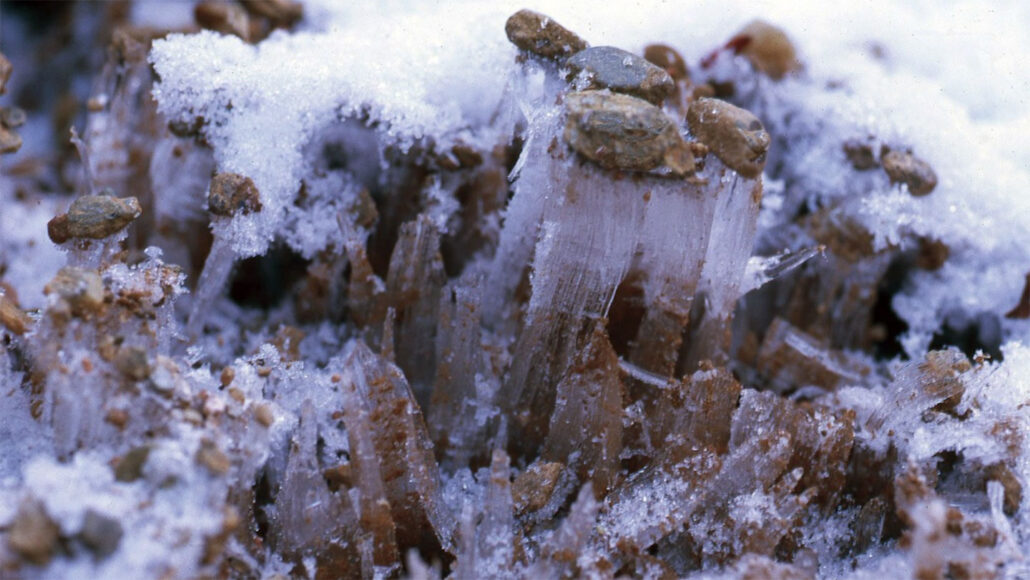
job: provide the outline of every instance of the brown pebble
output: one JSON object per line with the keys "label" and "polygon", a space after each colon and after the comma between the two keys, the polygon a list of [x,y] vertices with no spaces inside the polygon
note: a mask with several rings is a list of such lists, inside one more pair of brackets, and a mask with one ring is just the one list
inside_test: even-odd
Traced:
{"label": "brown pebble", "polygon": [[143,468],[146,462],[150,452],[150,446],[140,446],[130,450],[120,459],[115,467],[114,472],[116,481],[123,482],[132,482],[138,480],[142,475]]}
{"label": "brown pebble", "polygon": [[1023,493],[1022,486],[1017,475],[1012,470],[1009,466],[1004,463],[996,463],[986,468],[986,478],[1000,483],[1003,488],[1003,510],[1005,514],[1011,517],[1017,513],[1022,502]]}
{"label": "brown pebble", "polygon": [[710,83],[703,83],[703,84],[694,86],[692,90],[691,97],[692,100],[696,100],[702,98],[712,98],[716,97],[716,90]]}
{"label": "brown pebble", "polygon": [[848,160],[854,169],[861,171],[873,169],[879,166],[872,148],[870,144],[854,139],[846,141],[843,145],[843,150]]}
{"label": "brown pebble", "polygon": [[564,131],[564,140],[583,156],[606,168],[633,171],[648,171],[665,165],[677,176],[690,175],[695,169],[693,156],[689,147],[681,136],[675,123],[659,108],[641,99],[625,95],[594,91],[568,93],[565,99],[567,120]]}
{"label": "brown pebble", "polygon": [[[675,91],[675,85],[671,76],[663,69],[638,56],[621,49],[609,46],[599,46],[588,48],[573,55],[565,62],[570,71],[569,80],[575,78],[578,89],[608,89],[614,92],[631,95],[645,100],[653,104],[658,105]],[[581,81],[587,84],[580,85]]]}
{"label": "brown pebble", "polygon": [[685,62],[681,55],[673,48],[664,44],[651,44],[644,48],[644,58],[651,63],[663,69],[676,81],[684,81],[689,80],[689,72]]}
{"label": "brown pebble", "polygon": [[233,381],[235,377],[235,371],[233,367],[227,366],[222,369],[220,376],[220,383],[222,387],[228,387]]}
{"label": "brown pebble", "polygon": [[109,409],[105,415],[104,420],[120,430],[125,428],[124,427],[128,424],[129,416],[128,412],[122,409]]}
{"label": "brown pebble", "polygon": [[52,557],[56,548],[59,536],[59,527],[47,513],[42,503],[37,500],[33,499],[21,504],[7,534],[7,540],[9,547],[27,561],[37,565],[46,565]]}
{"label": "brown pebble", "polygon": [[0,292],[0,324],[16,335],[21,335],[25,333],[32,324],[32,319],[24,312],[19,308],[17,303],[13,300],[8,298],[5,293]]}
{"label": "brown pebble", "polygon": [[929,271],[934,271],[940,269],[950,256],[950,248],[943,242],[939,240],[928,238],[920,238],[916,260],[916,266],[921,269]]}
{"label": "brown pebble", "polygon": [[196,461],[214,475],[219,476],[225,475],[229,470],[231,466],[229,458],[211,441],[206,440],[201,443],[196,455]]}
{"label": "brown pebble", "polygon": [[13,71],[13,67],[11,63],[4,54],[0,53],[0,96],[6,92],[6,85]]}
{"label": "brown pebble", "polygon": [[748,111],[721,100],[702,98],[691,103],[687,113],[687,120],[691,133],[731,169],[747,178],[757,178],[761,173],[765,165],[766,153],[772,141],[759,120]]}
{"label": "brown pebble", "polygon": [[545,506],[549,500],[555,488],[564,465],[557,462],[534,463],[524,472],[514,479],[511,489],[512,497],[516,513],[524,513],[537,511]]}
{"label": "brown pebble", "polygon": [[242,404],[246,401],[243,391],[238,388],[234,387],[230,387],[227,391],[230,397],[231,398],[238,403]]}
{"label": "brown pebble", "polygon": [[289,0],[241,0],[242,5],[250,15],[269,19],[274,26],[285,27],[291,26],[303,17],[303,7],[300,3]]}
{"label": "brown pebble", "polygon": [[22,147],[22,139],[18,134],[9,128],[0,126],[0,154],[16,153]]}
{"label": "brown pebble", "polygon": [[266,427],[271,426],[275,420],[274,414],[271,408],[266,404],[259,404],[254,407],[254,416],[258,423]]}
{"label": "brown pebble", "polygon": [[115,358],[114,363],[115,368],[124,376],[129,379],[135,381],[142,381],[149,377],[151,372],[147,354],[144,349],[137,347],[123,347],[119,351]]}
{"label": "brown pebble", "polygon": [[48,234],[52,241],[59,244],[74,238],[103,239],[125,228],[143,212],[136,197],[117,198],[108,194],[81,196],[72,203],[67,213],[53,218],[48,224]]}
{"label": "brown pebble", "polygon": [[755,20],[748,24],[731,39],[727,45],[735,49],[737,53],[746,57],[756,69],[775,80],[780,80],[787,74],[800,68],[800,63],[797,59],[794,47],[786,33],[777,27],[759,20]]}
{"label": "brown pebble", "polygon": [[250,41],[250,23],[247,11],[239,4],[235,2],[224,2],[209,0],[205,0],[194,6],[194,18],[197,24],[203,28],[225,34],[234,35],[246,41]]}
{"label": "brown pebble", "polygon": [[890,151],[882,156],[882,165],[892,183],[904,183],[908,188],[909,194],[919,197],[930,194],[937,185],[937,177],[932,167],[926,162],[916,157],[910,153],[897,151]]}
{"label": "brown pebble", "polygon": [[529,10],[523,9],[509,17],[505,26],[505,31],[509,40],[519,48],[545,58],[559,60],[581,51],[587,47],[587,43],[573,32],[560,25],[548,16]]}
{"label": "brown pebble", "polygon": [[1013,319],[1026,319],[1030,318],[1030,274],[1027,274],[1021,296],[1016,306],[1005,315],[1006,318]]}
{"label": "brown pebble", "polygon": [[469,145],[462,143],[458,143],[452,147],[451,151],[459,163],[461,168],[473,168],[481,165],[483,161],[483,157],[481,153]]}
{"label": "brown pebble", "polygon": [[208,199],[209,210],[213,214],[221,216],[231,216],[239,212],[246,214],[262,210],[259,192],[252,180],[248,177],[233,173],[219,173],[212,179]]}
{"label": "brown pebble", "polygon": [[328,468],[323,471],[323,475],[331,491],[335,493],[341,488],[348,488],[352,486],[352,469],[350,464],[343,464]]}
{"label": "brown pebble", "polygon": [[124,532],[121,524],[115,519],[100,513],[92,509],[87,509],[79,535],[83,543],[99,558],[106,558],[117,550]]}
{"label": "brown pebble", "polygon": [[25,111],[23,109],[16,107],[4,107],[0,109],[0,122],[6,127],[10,129],[16,129],[22,126],[26,122],[27,118]]}
{"label": "brown pebble", "polygon": [[88,270],[70,266],[60,269],[57,274],[44,288],[44,293],[48,295],[54,294],[62,301],[66,303],[72,315],[82,317],[98,313],[104,308],[104,287],[100,275],[94,270]]}

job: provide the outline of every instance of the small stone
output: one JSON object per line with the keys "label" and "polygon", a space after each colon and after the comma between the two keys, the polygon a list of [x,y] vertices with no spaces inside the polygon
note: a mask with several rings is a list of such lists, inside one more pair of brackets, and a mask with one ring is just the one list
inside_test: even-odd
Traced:
{"label": "small stone", "polygon": [[353,471],[350,464],[342,464],[328,468],[323,471],[323,476],[331,491],[335,492],[342,488],[346,489],[352,487],[353,483]]}
{"label": "small stone", "polygon": [[671,77],[675,81],[684,81],[689,80],[689,73],[686,63],[680,54],[673,47],[663,44],[651,44],[644,48],[644,58],[649,62],[665,70]]}
{"label": "small stone", "polygon": [[147,379],[150,375],[150,367],[147,354],[144,349],[137,347],[124,347],[119,350],[114,361],[115,368],[127,378],[134,381],[141,381]]}
{"label": "small stone", "polygon": [[1022,502],[1023,493],[1022,486],[1017,476],[1009,466],[1004,463],[996,463],[986,468],[986,477],[988,481],[997,481],[1003,486],[1003,512],[1012,518],[1017,513]]}
{"label": "small stone", "polygon": [[919,197],[930,194],[937,185],[937,177],[932,167],[924,161],[907,152],[891,151],[882,155],[882,165],[892,183],[902,183],[906,184],[911,195]]}
{"label": "small stone", "polygon": [[246,41],[250,41],[250,24],[247,12],[241,5],[235,2],[222,2],[210,0],[205,0],[194,6],[194,18],[197,24],[203,28],[225,34],[234,35]]}
{"label": "small stone", "polygon": [[919,243],[916,258],[916,266],[921,269],[929,271],[935,271],[941,268],[950,256],[950,248],[942,241],[925,237],[919,239]]}
{"label": "small stone", "polygon": [[104,308],[104,287],[100,275],[94,270],[88,270],[75,267],[63,267],[57,274],[44,288],[44,292],[48,295],[54,294],[62,301],[66,303],[72,315],[82,317],[98,313]]}
{"label": "small stone", "polygon": [[37,565],[46,565],[52,557],[56,548],[59,536],[59,527],[47,513],[42,503],[33,499],[22,504],[8,530],[7,539],[9,547],[27,561]]}
{"label": "small stone", "polygon": [[235,377],[235,372],[234,368],[230,366],[225,366],[222,370],[220,374],[220,383],[223,387],[227,387],[232,384]]}
{"label": "small stone", "polygon": [[146,459],[150,454],[150,448],[145,445],[138,447],[134,447],[119,459],[117,464],[114,468],[114,477],[115,481],[135,481],[143,476],[143,466],[146,465]]}
{"label": "small stone", "polygon": [[0,292],[0,326],[6,327],[9,331],[17,335],[23,335],[32,323],[32,319],[23,311],[19,307],[15,301],[9,298],[2,292]]}
{"label": "small stone", "polygon": [[15,132],[5,127],[0,127],[0,154],[16,153],[22,145],[22,138]]}
{"label": "small stone", "polygon": [[870,144],[857,140],[854,139],[846,141],[843,145],[843,151],[854,169],[861,171],[873,169],[879,166],[879,164],[875,157],[872,146]]}
{"label": "small stone", "polygon": [[269,427],[274,423],[275,417],[271,408],[266,404],[259,404],[254,407],[254,416],[256,421],[264,427]]}
{"label": "small stone", "polygon": [[755,19],[733,37],[726,45],[735,49],[736,53],[745,56],[752,64],[758,70],[775,80],[780,80],[787,74],[800,68],[800,63],[797,59],[794,47],[786,33],[780,29],[768,23]]}
{"label": "small stone", "polygon": [[6,84],[10,77],[13,71],[13,67],[9,60],[0,52],[0,96],[6,92]]}
{"label": "small stone", "polygon": [[0,109],[0,122],[6,127],[10,129],[15,129],[24,125],[27,119],[27,115],[23,109],[16,107],[4,107]]}
{"label": "small stone", "polygon": [[529,10],[523,9],[509,17],[505,26],[505,31],[509,40],[519,48],[545,58],[559,60],[587,48],[587,43],[573,32],[560,25],[548,16]]}
{"label": "small stone", "polygon": [[154,360],[154,364],[148,375],[149,380],[149,386],[163,396],[170,396],[182,380],[178,367],[174,360],[164,355],[157,355]]}
{"label": "small stone", "polygon": [[771,142],[770,137],[757,117],[745,110],[721,100],[702,98],[691,103],[687,113],[687,120],[691,133],[704,144],[708,146],[711,152],[730,168],[746,178],[755,178],[760,175],[764,167],[767,151]]}
{"label": "small stone", "polygon": [[149,446],[140,446],[130,450],[120,459],[115,467],[114,472],[116,481],[123,482],[132,482],[138,480],[142,475],[143,468],[146,462],[150,452]]}
{"label": "small stone", "polygon": [[1027,274],[1022,292],[1019,300],[1016,306],[1005,315],[1006,318],[1013,319],[1026,319],[1030,318],[1030,274]]}
{"label": "small stone", "polygon": [[302,18],[303,14],[303,7],[300,3],[289,0],[242,0],[241,4],[251,15],[269,19],[274,26],[289,27]]}
{"label": "small stone", "polygon": [[568,117],[565,125],[564,138],[577,152],[605,168],[632,171],[648,171],[664,165],[679,177],[694,172],[694,159],[689,147],[682,138],[675,123],[659,108],[641,99],[625,95],[593,91],[569,93],[564,100]]}
{"label": "small stone", "polygon": [[142,213],[139,202],[135,197],[117,198],[109,194],[81,196],[72,203],[67,213],[53,218],[48,224],[48,234],[52,241],[59,244],[73,238],[103,239],[125,228]]}
{"label": "small stone", "polygon": [[206,440],[201,443],[196,455],[196,461],[214,475],[219,476],[225,475],[229,470],[231,466],[229,458],[211,441]]}
{"label": "small stone", "polygon": [[231,216],[239,212],[246,214],[262,210],[259,192],[252,180],[248,177],[233,173],[219,173],[212,179],[208,199],[209,210],[213,214],[221,216]]}
{"label": "small stone", "polygon": [[515,511],[520,514],[537,511],[545,506],[553,493],[564,465],[557,462],[545,462],[532,464],[527,470],[514,479],[511,490]]}
{"label": "small stone", "polygon": [[123,528],[117,520],[89,508],[85,513],[83,523],[79,536],[83,543],[99,558],[106,558],[117,550],[123,535]]}
{"label": "small stone", "polygon": [[614,92],[627,94],[638,97],[657,105],[674,92],[675,85],[671,76],[663,69],[638,56],[618,48],[609,46],[601,46],[588,48],[575,54],[565,62],[570,71],[570,78],[576,76],[587,81],[588,85],[578,88],[589,89],[609,89]]}
{"label": "small stone", "polygon": [[123,409],[116,409],[109,409],[105,415],[104,420],[120,430],[124,429],[129,420],[129,415],[127,411]]}

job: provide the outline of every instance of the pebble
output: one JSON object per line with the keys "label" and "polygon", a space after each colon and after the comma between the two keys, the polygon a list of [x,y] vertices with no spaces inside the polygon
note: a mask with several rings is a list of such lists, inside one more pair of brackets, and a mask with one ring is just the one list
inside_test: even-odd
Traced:
{"label": "pebble", "polygon": [[117,550],[124,532],[121,524],[115,519],[100,513],[90,508],[85,514],[79,536],[83,543],[99,558],[105,558]]}
{"label": "pebble", "polygon": [[759,120],[750,112],[718,99],[701,98],[691,103],[687,113],[687,121],[692,134],[731,169],[747,178],[757,178],[761,173],[765,165],[766,153],[772,141]]}
{"label": "pebble", "polygon": [[262,207],[259,191],[253,181],[248,177],[233,173],[219,173],[211,180],[208,202],[209,209],[212,214],[220,216],[232,216],[239,212],[245,214],[260,211]]}
{"label": "pebble", "polygon": [[203,28],[225,34],[237,36],[246,42],[250,40],[250,22],[247,12],[240,4],[233,2],[219,2],[211,0],[205,0],[194,6],[194,19],[199,26]]}
{"label": "pebble", "polygon": [[303,17],[303,4],[289,0],[241,0],[241,4],[251,15],[262,18],[267,18],[274,27],[290,27]]}
{"label": "pebble", "polygon": [[6,127],[10,129],[15,129],[21,127],[27,120],[27,115],[23,109],[16,107],[2,107],[0,110],[0,122]]}
{"label": "pebble", "polygon": [[932,167],[926,162],[916,157],[910,153],[897,151],[889,151],[882,156],[882,165],[892,183],[903,183],[907,185],[910,194],[917,197],[928,195],[933,191],[937,184],[937,177]]}
{"label": "pebble", "polygon": [[686,63],[680,54],[673,48],[664,44],[651,44],[644,48],[644,59],[653,64],[665,70],[674,81],[684,81],[689,80],[689,72]]}
{"label": "pebble", "polygon": [[566,61],[566,65],[571,71],[570,78],[575,76],[586,81],[586,86],[577,87],[583,89],[610,89],[611,91],[635,96],[658,105],[675,91],[675,85],[673,79],[665,70],[638,56],[618,48],[609,46],[601,46],[588,48],[575,54]]}
{"label": "pebble", "polygon": [[10,61],[0,52],[0,96],[6,92],[6,84],[10,77],[13,71],[13,67]]}
{"label": "pebble", "polygon": [[556,462],[545,462],[532,464],[525,472],[516,477],[511,487],[511,492],[515,510],[518,514],[535,512],[544,507],[552,495],[565,464]]}
{"label": "pebble", "polygon": [[562,26],[549,17],[534,11],[523,9],[509,17],[505,26],[505,31],[508,38],[514,45],[521,49],[545,58],[559,60],[581,51],[587,47],[587,43],[576,34]]}
{"label": "pebble", "polygon": [[136,381],[141,381],[147,379],[151,372],[147,354],[144,349],[137,347],[124,347],[119,350],[114,361],[114,365],[122,375],[131,380]]}
{"label": "pebble", "polygon": [[196,457],[196,461],[214,475],[219,476],[225,475],[229,470],[231,466],[229,458],[211,441],[203,440],[197,452]]}
{"label": "pebble", "polygon": [[675,123],[659,108],[641,99],[625,95],[594,91],[572,92],[565,97],[565,106],[568,114],[563,137],[577,152],[605,168],[632,171],[648,171],[664,165],[679,177],[690,174],[695,170],[694,159],[690,147],[682,138]]}
{"label": "pebble", "polygon": [[135,197],[118,198],[106,193],[96,195],[85,195],[78,198],[72,203],[67,213],[53,218],[48,224],[48,234],[52,241],[59,244],[74,238],[103,239],[125,228],[143,212],[138,201]]}
{"label": "pebble", "polygon": [[748,24],[731,39],[728,44],[736,49],[737,53],[746,57],[756,69],[775,80],[780,80],[789,73],[800,69],[800,63],[797,59],[795,48],[786,33],[781,29],[761,20],[755,20]]}
{"label": "pebble", "polygon": [[7,539],[9,547],[27,561],[37,565],[44,565],[48,563],[54,554],[59,537],[59,527],[47,513],[42,503],[36,500],[31,500],[21,504],[15,517],[8,530]]}
{"label": "pebble", "polygon": [[258,423],[265,427],[271,426],[275,421],[275,416],[270,406],[266,404],[259,404],[254,407],[254,416]]}
{"label": "pebble", "polygon": [[9,331],[17,335],[24,334],[32,323],[32,319],[23,311],[21,310],[16,302],[0,291],[0,326],[6,327]]}
{"label": "pebble", "polygon": [[846,141],[843,145],[843,152],[855,170],[862,171],[873,169],[879,166],[872,147],[870,144],[857,140],[853,139]]}
{"label": "pebble", "polygon": [[22,147],[22,139],[18,134],[9,128],[0,126],[0,154],[16,153]]}
{"label": "pebble", "polygon": [[103,309],[105,292],[103,282],[97,271],[83,269],[75,267],[63,267],[57,274],[44,288],[44,292],[48,295],[55,294],[59,300],[65,302],[71,314],[80,317],[98,313]]}
{"label": "pebble", "polygon": [[143,468],[146,462],[150,452],[150,446],[140,446],[132,449],[125,454],[118,462],[114,470],[115,480],[121,482],[132,482],[137,480],[142,476]]}

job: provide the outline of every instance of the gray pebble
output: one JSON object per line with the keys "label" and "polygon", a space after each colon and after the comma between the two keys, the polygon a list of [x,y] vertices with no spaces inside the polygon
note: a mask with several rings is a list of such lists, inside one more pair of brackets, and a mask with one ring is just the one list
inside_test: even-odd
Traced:
{"label": "gray pebble", "polygon": [[609,89],[614,92],[627,94],[641,98],[657,105],[674,92],[675,86],[672,77],[663,69],[638,56],[618,48],[606,46],[588,48],[575,54],[566,61],[566,65],[574,76],[586,82],[586,86],[577,87],[583,89]]}

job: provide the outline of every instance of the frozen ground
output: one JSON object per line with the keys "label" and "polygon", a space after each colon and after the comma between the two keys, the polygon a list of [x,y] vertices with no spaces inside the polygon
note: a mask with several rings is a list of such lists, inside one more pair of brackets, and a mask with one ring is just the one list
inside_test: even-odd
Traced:
{"label": "frozen ground", "polygon": [[[523,3],[313,1],[299,21],[250,9],[251,29],[280,27],[258,43],[196,27],[190,3],[136,2],[127,11],[78,5],[49,21],[30,8],[0,3],[0,49],[15,67],[1,104],[26,108],[22,151],[0,157],[0,315],[0,466],[0,576],[16,578],[379,577],[385,576],[554,577],[1020,578],[1029,575],[1030,381],[1030,208],[1029,5],[1019,1],[795,3],[771,2],[624,3],[566,2],[531,5],[595,46],[612,45],[639,55],[652,43],[668,44],[684,57],[691,76],[662,104],[685,140],[699,140],[685,120],[701,87],[756,115],[771,139],[763,174],[752,180],[711,151],[691,179],[602,169],[568,147],[569,90],[562,65],[522,52],[505,36],[505,22]],[[46,224],[76,197],[105,188],[140,199],[144,212],[130,228],[101,240],[52,243]],[[776,81],[726,43],[755,18],[786,31],[801,67]],[[921,196],[883,171],[887,150],[912,153],[932,166],[937,186]],[[214,173],[248,176],[259,197],[217,216],[209,194]],[[65,142],[67,124],[74,121],[88,149],[88,173]],[[845,153],[849,142],[869,148],[873,166],[861,169]],[[66,84],[45,77],[43,62],[68,75]]]}

